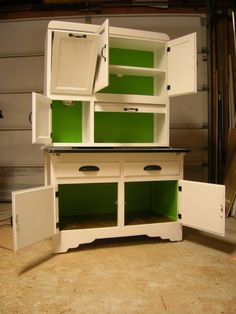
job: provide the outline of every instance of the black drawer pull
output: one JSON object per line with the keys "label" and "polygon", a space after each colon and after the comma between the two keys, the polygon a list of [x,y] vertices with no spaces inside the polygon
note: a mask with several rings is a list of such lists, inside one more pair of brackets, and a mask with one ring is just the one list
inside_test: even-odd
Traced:
{"label": "black drawer pull", "polygon": [[159,165],[148,165],[144,167],[144,170],[147,171],[162,170],[162,167]]}
{"label": "black drawer pull", "polygon": [[79,171],[99,171],[100,170],[99,167],[91,165],[92,166],[88,165],[86,166],[81,166],[79,169]]}
{"label": "black drawer pull", "polygon": [[124,111],[132,112],[135,111],[133,112],[138,112],[138,108],[132,107],[126,107],[125,106]]}

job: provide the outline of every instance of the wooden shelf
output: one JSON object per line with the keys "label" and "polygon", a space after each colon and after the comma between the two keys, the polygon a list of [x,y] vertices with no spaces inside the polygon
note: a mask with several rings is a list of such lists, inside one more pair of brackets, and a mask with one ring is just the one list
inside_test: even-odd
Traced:
{"label": "wooden shelf", "polygon": [[156,77],[162,75],[163,75],[167,72],[156,68],[137,67],[118,65],[110,65],[109,68],[109,74],[126,75],[145,76]]}

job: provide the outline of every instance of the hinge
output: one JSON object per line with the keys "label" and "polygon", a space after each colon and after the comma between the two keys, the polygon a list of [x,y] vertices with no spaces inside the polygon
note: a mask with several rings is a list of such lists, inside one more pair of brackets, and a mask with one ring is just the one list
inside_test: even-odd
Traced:
{"label": "hinge", "polygon": [[171,48],[172,47],[167,47],[167,52],[170,52]]}
{"label": "hinge", "polygon": [[60,227],[60,223],[58,221],[56,224],[56,228],[59,229]]}
{"label": "hinge", "polygon": [[201,23],[202,28],[203,27],[207,26],[207,18],[205,17],[201,17],[200,21]]}
{"label": "hinge", "polygon": [[208,85],[204,84],[202,86],[198,88],[198,91],[209,91],[209,89]]}
{"label": "hinge", "polygon": [[178,219],[182,219],[182,214],[178,213]]}
{"label": "hinge", "polygon": [[181,193],[182,191],[182,186],[178,186],[178,189]]}
{"label": "hinge", "polygon": [[52,132],[50,132],[50,138],[52,138]]}
{"label": "hinge", "polygon": [[170,90],[171,89],[171,85],[167,85],[167,90]]}
{"label": "hinge", "polygon": [[53,104],[51,102],[50,106],[51,110],[53,108]]}
{"label": "hinge", "polygon": [[54,40],[54,30],[52,33],[52,43]]}
{"label": "hinge", "polygon": [[58,198],[59,196],[59,192],[57,190],[55,193],[55,197]]}

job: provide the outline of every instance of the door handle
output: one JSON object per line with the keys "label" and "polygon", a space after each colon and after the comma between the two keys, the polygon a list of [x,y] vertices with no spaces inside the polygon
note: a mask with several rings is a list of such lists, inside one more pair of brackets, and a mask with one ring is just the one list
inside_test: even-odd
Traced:
{"label": "door handle", "polygon": [[88,171],[86,172],[93,171],[99,171],[100,170],[99,167],[91,165],[84,165],[86,166],[81,166],[79,169],[79,171]]}
{"label": "door handle", "polygon": [[148,165],[144,167],[144,170],[147,171],[151,171],[162,170],[162,167],[159,165]]}
{"label": "door handle", "polygon": [[124,110],[125,111],[133,112],[132,111],[138,112],[138,108],[132,107],[125,107]]}

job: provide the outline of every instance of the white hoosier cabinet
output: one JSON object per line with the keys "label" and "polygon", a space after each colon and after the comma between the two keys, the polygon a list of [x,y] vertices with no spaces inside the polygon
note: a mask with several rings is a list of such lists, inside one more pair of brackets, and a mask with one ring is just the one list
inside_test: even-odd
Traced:
{"label": "white hoosier cabinet", "polygon": [[33,93],[32,104],[32,142],[44,144],[45,168],[45,186],[37,188],[13,192],[13,226],[15,251],[26,246],[49,237],[53,238],[53,252],[59,253],[96,239],[138,235],[145,235],[178,241],[182,239],[182,225],[224,236],[225,222],[224,205],[225,201],[224,186],[183,180],[183,161],[186,150],[169,148],[169,97],[196,92],[196,34],[191,34],[171,41],[166,34],[110,27],[107,19],[101,26],[84,24],[53,21],[49,23],[46,40],[45,85],[45,95]]}

